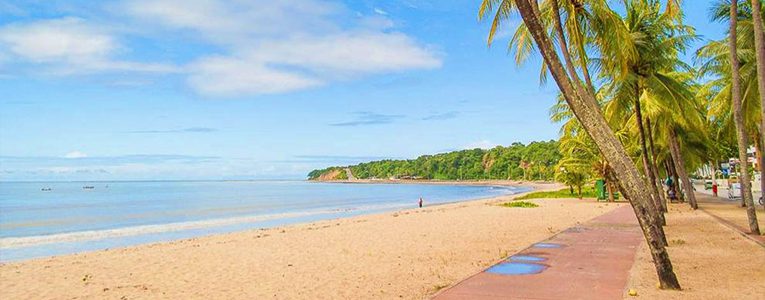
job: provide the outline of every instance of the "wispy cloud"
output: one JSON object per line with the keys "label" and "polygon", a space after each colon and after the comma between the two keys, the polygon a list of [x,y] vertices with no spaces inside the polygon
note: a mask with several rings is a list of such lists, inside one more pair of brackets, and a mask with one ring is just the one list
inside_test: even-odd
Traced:
{"label": "wispy cloud", "polygon": [[61,157],[49,156],[0,156],[0,165],[17,164],[27,164],[31,163],[38,164],[68,165],[77,164],[112,164],[135,163],[147,163],[168,162],[172,161],[181,162],[191,162],[208,161],[220,159],[220,157],[212,156],[195,156],[171,154],[141,154],[110,156],[89,156],[79,151],[73,151]]}
{"label": "wispy cloud", "polygon": [[178,129],[172,130],[144,130],[128,131],[128,133],[145,134],[153,134],[176,133],[209,133],[219,131],[215,128],[203,127],[191,127],[189,128]]}
{"label": "wispy cloud", "polygon": [[449,112],[441,113],[429,115],[422,118],[420,119],[423,120],[427,121],[436,120],[445,120],[457,118],[456,117],[460,114],[456,111],[451,111]]}
{"label": "wispy cloud", "polygon": [[[439,68],[442,63],[441,52],[394,28],[394,22],[386,16],[386,12],[378,8],[366,15],[354,15],[352,11],[339,2],[315,0],[197,1],[173,0],[121,0],[115,5],[111,4],[96,8],[73,4],[57,18],[30,19],[0,25],[0,59],[4,65],[12,65],[14,69],[61,76],[106,73],[126,75],[137,73],[181,74],[191,89],[206,96],[235,97],[290,92],[376,74],[401,72],[409,70]],[[155,41],[165,43],[164,35],[173,35],[172,41],[216,49],[214,53],[203,51],[182,59],[170,58],[165,61],[141,61],[142,43],[136,41]]]}
{"label": "wispy cloud", "polygon": [[226,158],[215,156],[201,156],[170,154],[138,154],[136,155],[102,156],[92,156],[77,158],[70,158],[47,156],[0,156],[0,180],[6,181],[47,180],[144,180],[171,179],[242,179],[265,178],[302,178],[309,171],[327,164],[308,161],[258,161],[248,158]]}
{"label": "wispy cloud", "polygon": [[5,52],[18,62],[26,62],[43,68],[45,72],[61,75],[102,72],[111,72],[118,71],[160,73],[177,72],[178,68],[169,64],[157,63],[147,63],[115,59],[114,57],[122,48],[116,37],[97,25],[89,23],[85,19],[74,17],[42,20],[14,23],[0,27],[0,53]]}
{"label": "wispy cloud", "polygon": [[374,125],[389,124],[401,119],[405,116],[401,115],[382,114],[365,111],[356,113],[356,118],[350,121],[330,124],[328,125],[334,126],[338,126],[342,127],[349,126],[359,126]]}
{"label": "wispy cloud", "polygon": [[293,160],[287,160],[290,162],[329,162],[327,163],[336,162],[362,162],[379,160],[390,159],[400,159],[396,157],[378,156],[356,156],[334,155],[296,155]]}
{"label": "wispy cloud", "polygon": [[478,148],[483,149],[490,149],[495,147],[499,145],[498,143],[493,142],[489,140],[482,140],[476,141],[468,144],[461,148],[466,149],[474,149]]}
{"label": "wispy cloud", "polygon": [[64,155],[64,158],[76,159],[77,158],[84,158],[88,156],[87,154],[80,151],[72,151]]}

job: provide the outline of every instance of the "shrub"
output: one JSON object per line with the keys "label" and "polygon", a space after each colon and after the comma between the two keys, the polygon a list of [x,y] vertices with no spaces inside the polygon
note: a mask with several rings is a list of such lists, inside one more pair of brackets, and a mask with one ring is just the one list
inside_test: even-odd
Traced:
{"label": "shrub", "polygon": [[509,207],[513,207],[530,208],[534,208],[540,206],[536,204],[531,202],[523,201],[514,201],[512,202],[503,203],[502,206]]}

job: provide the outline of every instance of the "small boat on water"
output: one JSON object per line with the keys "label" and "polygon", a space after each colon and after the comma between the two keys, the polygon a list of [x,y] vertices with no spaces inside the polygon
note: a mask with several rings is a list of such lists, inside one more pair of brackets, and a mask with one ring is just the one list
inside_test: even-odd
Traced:
{"label": "small boat on water", "polygon": [[48,187],[43,187],[45,188],[41,188],[41,191],[52,191],[52,188]]}
{"label": "small boat on water", "polygon": [[93,189],[96,187],[92,186],[83,186],[83,189]]}

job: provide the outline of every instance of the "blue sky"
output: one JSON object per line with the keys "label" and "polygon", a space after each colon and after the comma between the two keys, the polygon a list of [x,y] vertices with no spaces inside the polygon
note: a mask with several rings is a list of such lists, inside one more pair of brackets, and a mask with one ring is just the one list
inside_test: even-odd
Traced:
{"label": "blue sky", "polygon": [[[557,138],[557,125],[549,123],[547,109],[553,104],[557,90],[552,82],[545,86],[539,84],[539,62],[536,58],[518,68],[506,51],[507,37],[519,20],[507,23],[494,47],[486,47],[487,24],[477,22],[478,0],[322,1],[317,0],[235,1],[126,0],[122,1],[0,1],[0,180],[103,180],[303,178],[311,169],[383,158],[411,158],[423,154]],[[712,1],[684,1],[687,20],[704,38],[721,39],[725,25],[708,22],[707,11]]]}

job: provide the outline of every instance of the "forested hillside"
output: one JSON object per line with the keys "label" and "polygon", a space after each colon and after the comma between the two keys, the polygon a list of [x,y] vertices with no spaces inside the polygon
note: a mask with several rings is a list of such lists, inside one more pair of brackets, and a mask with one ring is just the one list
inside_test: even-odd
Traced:
{"label": "forested hillside", "polygon": [[[555,172],[555,167],[561,157],[557,141],[552,140],[544,142],[533,142],[527,145],[520,143],[514,143],[507,147],[499,146],[489,150],[477,149],[456,151],[433,155],[424,155],[415,159],[405,160],[385,160],[363,163],[349,167],[355,177],[361,179],[387,179],[391,178],[410,179],[466,180],[485,179],[540,180],[553,180]],[[335,173],[338,176],[331,179],[344,179],[346,172],[336,172],[347,166],[335,166],[324,169],[314,170],[308,174],[308,178],[314,180],[325,174]],[[326,175],[321,178],[326,179]]]}

